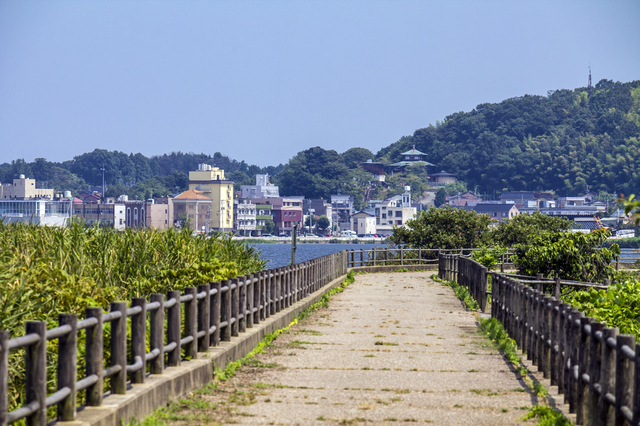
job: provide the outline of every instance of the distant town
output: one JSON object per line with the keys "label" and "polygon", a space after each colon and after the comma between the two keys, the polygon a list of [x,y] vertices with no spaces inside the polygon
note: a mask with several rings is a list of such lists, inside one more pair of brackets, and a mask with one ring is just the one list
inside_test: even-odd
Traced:
{"label": "distant town", "polygon": [[[72,196],[70,191],[56,192],[52,189],[37,188],[35,180],[21,175],[11,183],[0,185],[0,217],[6,222],[28,222],[50,226],[66,226],[73,217],[90,225],[97,225],[116,229],[152,227],[158,229],[189,227],[194,233],[230,232],[239,237],[290,237],[295,225],[301,235],[320,237],[352,237],[384,238],[391,235],[395,226],[403,226],[419,212],[434,205],[434,194],[440,189],[456,182],[456,175],[444,171],[429,174],[429,190],[431,197],[415,197],[429,202],[412,202],[411,186],[405,184],[403,192],[383,200],[368,199],[369,192],[364,196],[366,208],[356,211],[353,196],[336,194],[327,199],[316,199],[299,196],[280,196],[279,187],[270,183],[268,174],[256,174],[255,185],[240,185],[240,191],[234,191],[234,182],[226,179],[224,169],[201,163],[196,170],[189,172],[189,189],[172,197],[163,197],[144,200],[130,200],[125,194],[118,197],[102,197],[104,188],[90,188]],[[575,222],[574,231],[585,232],[606,227],[614,229],[627,222],[629,218],[619,209],[604,219],[599,217],[610,207],[608,203],[598,200],[591,193],[578,197],[555,197],[551,192],[513,191],[502,193],[497,201],[484,201],[472,191],[445,197],[441,204],[487,214],[497,223],[523,213],[539,212],[546,215],[567,217]],[[386,173],[400,172],[406,167],[418,164],[425,169],[431,165],[415,147],[403,154],[403,161],[391,164],[374,163],[370,160],[359,165],[372,175],[371,185],[384,185]],[[633,237],[633,230],[620,230],[617,237]]]}

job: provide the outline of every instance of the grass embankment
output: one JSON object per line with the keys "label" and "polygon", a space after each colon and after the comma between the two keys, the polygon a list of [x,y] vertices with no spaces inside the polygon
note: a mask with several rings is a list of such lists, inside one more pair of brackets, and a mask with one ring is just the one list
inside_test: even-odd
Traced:
{"label": "grass embankment", "polygon": [[[74,222],[67,228],[42,227],[24,224],[8,224],[0,221],[0,321],[0,329],[8,330],[13,338],[24,334],[24,323],[28,320],[46,320],[49,328],[57,326],[57,313],[76,313],[83,319],[86,307],[107,307],[113,300],[129,300],[133,297],[142,297],[229,278],[261,270],[264,265],[256,249],[244,243],[234,241],[228,236],[214,236],[210,238],[192,236],[190,230],[174,230],[160,231],[152,229],[117,231],[101,228],[89,228]],[[12,351],[10,359],[9,404],[11,410],[24,403],[24,378],[23,355],[20,351]],[[49,342],[48,350],[50,362],[54,362],[57,342]],[[55,376],[49,375],[50,391],[55,388]]]}

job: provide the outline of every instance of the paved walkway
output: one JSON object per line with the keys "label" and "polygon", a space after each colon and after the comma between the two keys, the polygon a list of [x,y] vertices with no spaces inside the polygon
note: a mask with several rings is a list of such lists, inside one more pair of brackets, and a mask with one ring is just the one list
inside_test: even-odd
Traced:
{"label": "paved walkway", "polygon": [[357,275],[356,281],[331,300],[328,309],[322,309],[278,337],[266,353],[259,355],[252,366],[241,368],[231,380],[192,398],[177,415],[180,424],[194,424],[197,417],[210,422],[250,424],[394,424],[412,422],[458,425],[474,425],[527,424],[520,419],[536,399],[504,360],[477,331],[475,313],[465,311],[451,289],[429,279],[431,272],[410,273],[384,273]]}

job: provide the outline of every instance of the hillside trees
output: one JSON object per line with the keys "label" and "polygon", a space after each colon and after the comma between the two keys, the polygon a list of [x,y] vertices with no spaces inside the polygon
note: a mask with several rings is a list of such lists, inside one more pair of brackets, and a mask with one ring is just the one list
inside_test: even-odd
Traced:
{"label": "hillside trees", "polygon": [[398,161],[401,152],[410,149],[412,145],[428,155],[427,159],[441,169],[455,173],[471,187],[478,186],[481,191],[503,190],[538,190],[552,188],[562,195],[575,195],[586,192],[586,186],[595,191],[636,193],[640,180],[640,81],[625,83],[603,80],[594,87],[552,91],[546,96],[525,96],[513,98],[494,104],[480,104],[473,111],[450,114],[441,124],[416,130],[412,136],[405,137],[378,152],[376,158]]}

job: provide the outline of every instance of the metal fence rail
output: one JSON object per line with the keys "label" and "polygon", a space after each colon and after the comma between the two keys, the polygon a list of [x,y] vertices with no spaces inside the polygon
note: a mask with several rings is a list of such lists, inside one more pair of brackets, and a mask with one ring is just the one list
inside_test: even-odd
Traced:
{"label": "metal fence rail", "polygon": [[[8,331],[0,330],[0,426],[25,418],[28,425],[47,425],[47,407],[57,406],[57,420],[70,421],[76,418],[78,392],[86,391],[86,406],[102,406],[106,379],[110,381],[111,394],[126,394],[128,383],[144,383],[147,371],[151,374],[161,374],[166,366],[179,366],[182,350],[187,357],[194,358],[223,341],[227,341],[312,293],[347,272],[347,257],[344,251],[294,265],[273,269],[228,280],[187,288],[183,292],[171,291],[166,295],[152,294],[149,302],[144,298],[133,298],[128,308],[126,302],[112,302],[108,313],[103,312],[102,308],[87,308],[84,320],[79,320],[75,314],[59,314],[59,327],[48,330],[44,321],[27,321],[25,336],[9,339]],[[8,412],[8,363],[10,351],[24,348],[26,353],[26,405],[15,410]],[[47,395],[47,342],[51,340],[58,340],[57,389],[52,395]],[[78,333],[86,330],[84,376],[78,381]],[[111,356],[106,360],[103,345],[107,322],[110,326],[109,348]]]}
{"label": "metal fence rail", "polygon": [[[607,285],[560,280],[554,280],[554,296],[543,293],[542,286],[550,281],[533,277],[526,281],[520,277],[490,272],[492,288],[491,315],[502,323],[506,331],[543,375],[563,394],[570,411],[577,414],[577,424],[596,425],[640,425],[640,344],[634,343],[634,335],[620,335],[617,328],[607,328],[605,323],[595,321],[555,296],[560,294],[560,286],[586,285],[604,289]],[[486,288],[486,273],[482,273],[484,267],[473,260],[453,255],[440,255],[439,276],[444,279],[454,280],[476,289]]]}

